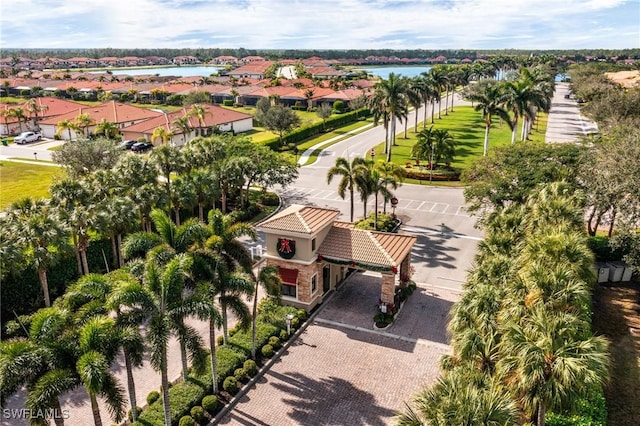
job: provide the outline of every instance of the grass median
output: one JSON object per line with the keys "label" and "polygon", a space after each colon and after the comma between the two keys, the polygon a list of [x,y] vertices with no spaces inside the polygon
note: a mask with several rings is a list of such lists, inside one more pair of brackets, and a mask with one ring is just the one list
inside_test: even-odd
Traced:
{"label": "grass median", "polygon": [[[452,167],[463,170],[469,167],[477,159],[483,156],[485,124],[480,113],[476,111],[470,106],[456,106],[453,112],[450,111],[448,115],[443,114],[441,119],[436,118],[433,125],[429,118],[425,127],[434,126],[435,129],[443,129],[449,131],[456,144],[456,155],[451,163]],[[410,126],[405,140],[403,128],[396,136],[396,146],[393,146],[391,161],[408,169],[416,167],[415,160],[411,154],[411,150],[418,140],[414,127]],[[495,147],[510,145],[511,141],[511,130],[506,123],[495,118],[489,133],[489,155]],[[534,125],[527,141],[520,142],[520,129],[521,123],[518,124],[517,139],[516,143],[526,143],[534,141],[544,141],[547,124],[547,114],[541,114],[539,119]],[[381,143],[375,147],[375,160],[385,160],[384,143]],[[461,186],[460,182],[437,182],[438,185],[451,186]],[[416,179],[406,179],[405,183],[422,183]],[[420,123],[417,130],[421,131],[424,126]]]}

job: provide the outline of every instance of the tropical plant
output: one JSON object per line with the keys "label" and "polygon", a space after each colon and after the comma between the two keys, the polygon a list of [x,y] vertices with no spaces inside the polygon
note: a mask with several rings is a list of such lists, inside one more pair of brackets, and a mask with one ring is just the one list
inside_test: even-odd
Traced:
{"label": "tropical plant", "polygon": [[327,175],[327,184],[331,183],[334,177],[338,176],[342,177],[338,185],[338,195],[343,199],[345,198],[346,190],[349,190],[350,198],[350,221],[354,222],[354,191],[358,184],[357,177],[360,170],[357,166],[362,166],[367,162],[361,157],[355,157],[350,163],[345,157],[340,157],[336,159],[335,165],[328,170]]}
{"label": "tropical plant", "polygon": [[252,358],[256,359],[256,330],[257,314],[258,294],[258,290],[261,285],[264,288],[267,294],[272,297],[279,298],[280,296],[282,282],[277,267],[271,265],[263,267],[259,271],[257,277],[255,277],[255,292],[253,296],[252,325]]}
{"label": "tropical plant", "polygon": [[114,123],[103,118],[100,122],[97,123],[94,130],[94,134],[103,136],[108,139],[117,139],[119,135],[119,129],[116,123]]}
{"label": "tropical plant", "polygon": [[390,122],[389,128],[390,130],[390,136],[389,145],[386,150],[387,156],[387,162],[391,162],[391,147],[395,145],[396,125],[396,120],[402,121],[407,118],[408,110],[406,92],[406,80],[400,76],[390,72],[388,80],[382,80],[376,84],[372,104],[374,110],[382,110],[386,113]]}
{"label": "tropical plant", "polygon": [[51,306],[47,273],[48,269],[58,258],[66,245],[65,241],[68,236],[67,231],[61,226],[57,212],[49,202],[42,199],[36,200],[25,198],[13,204],[8,211],[7,224],[12,231],[13,237],[35,267],[37,271],[43,294],[45,306]]}

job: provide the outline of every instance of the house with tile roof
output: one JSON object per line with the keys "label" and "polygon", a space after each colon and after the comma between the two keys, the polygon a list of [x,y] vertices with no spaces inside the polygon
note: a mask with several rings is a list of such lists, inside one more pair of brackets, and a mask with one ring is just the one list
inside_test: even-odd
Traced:
{"label": "house with tile roof", "polygon": [[254,62],[250,62],[245,65],[239,67],[226,73],[226,75],[239,79],[245,78],[261,80],[265,78],[265,73],[272,63],[271,61],[256,61]]}
{"label": "house with tile roof", "polygon": [[402,234],[370,231],[355,228],[353,223],[336,221],[341,211],[333,209],[299,205],[293,205],[258,224],[257,228],[265,234],[266,251],[264,255],[267,265],[277,267],[282,281],[281,293],[283,302],[309,311],[322,302],[332,290],[336,289],[349,274],[355,270],[369,270],[381,273],[381,290],[380,303],[391,310],[398,303],[396,285],[400,287],[405,286],[410,274],[410,256],[416,237]]}
{"label": "house with tile roof", "polygon": [[[131,105],[113,101],[94,106],[82,106],[76,110],[57,116],[42,120],[39,124],[43,137],[53,138],[57,132],[57,124],[61,121],[68,120],[73,121],[79,114],[88,114],[94,123],[99,123],[103,120],[114,123],[121,130],[126,127],[133,125],[142,121],[163,115],[163,113],[149,109],[137,107]],[[95,129],[95,124],[90,126],[86,130],[87,133],[92,133]],[[68,132],[63,132],[59,135],[65,139],[69,138]]]}
{"label": "house with tile roof", "polygon": [[[211,136],[217,130],[224,132],[242,133],[251,130],[253,125],[253,119],[251,115],[209,104],[200,104],[205,108],[206,112],[201,122],[195,117],[189,115],[189,109],[185,108],[166,114],[162,114],[123,128],[122,133],[124,139],[135,140],[143,138],[153,143],[160,142],[152,140],[152,134],[157,127],[164,127],[166,131],[174,134],[169,142],[172,146],[181,146],[197,136]],[[186,134],[174,125],[174,120],[180,117],[187,117],[191,131]]]}

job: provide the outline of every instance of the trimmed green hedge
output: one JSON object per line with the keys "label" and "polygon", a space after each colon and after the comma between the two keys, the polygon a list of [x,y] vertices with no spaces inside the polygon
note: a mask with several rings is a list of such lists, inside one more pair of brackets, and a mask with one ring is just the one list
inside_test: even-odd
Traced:
{"label": "trimmed green hedge", "polygon": [[585,398],[577,400],[575,413],[559,413],[549,412],[546,417],[545,422],[546,426],[606,426],[607,422],[607,416],[606,401],[601,387]]}
{"label": "trimmed green hedge", "polygon": [[[296,144],[321,133],[325,130],[325,124],[327,129],[337,128],[357,121],[370,115],[369,110],[361,110],[356,113],[355,111],[330,117],[324,123],[320,122],[301,127],[298,128],[283,137],[283,146],[290,144]],[[277,137],[263,141],[262,144],[268,146],[274,150],[278,150],[280,146],[278,137]]]}

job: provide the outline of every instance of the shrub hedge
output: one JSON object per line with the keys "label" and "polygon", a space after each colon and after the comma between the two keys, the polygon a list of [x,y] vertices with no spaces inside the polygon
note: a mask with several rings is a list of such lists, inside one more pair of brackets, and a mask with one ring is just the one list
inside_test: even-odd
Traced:
{"label": "shrub hedge", "polygon": [[202,403],[202,407],[210,414],[214,414],[217,409],[218,405],[218,401],[217,396],[213,395],[208,395],[203,398]]}
{"label": "shrub hedge", "polygon": [[[173,424],[178,423],[181,417],[190,413],[191,408],[201,403],[203,407],[209,411],[203,399],[212,390],[212,382],[211,371],[202,375],[190,374],[187,382],[180,382],[172,386],[169,390],[171,420]],[[250,330],[238,330],[229,340],[227,345],[216,348],[216,363],[219,382],[218,385],[224,386],[223,380],[230,377],[235,380],[233,376],[236,369],[241,368],[250,356],[252,347]],[[136,426],[164,426],[164,415],[162,398],[159,398],[140,415],[138,421],[132,424]],[[258,349],[266,344],[270,337],[279,334],[281,327],[263,322],[259,318],[256,328],[256,342]],[[280,307],[278,315],[284,318],[284,312],[292,308]],[[207,402],[212,402],[210,397]]]}

